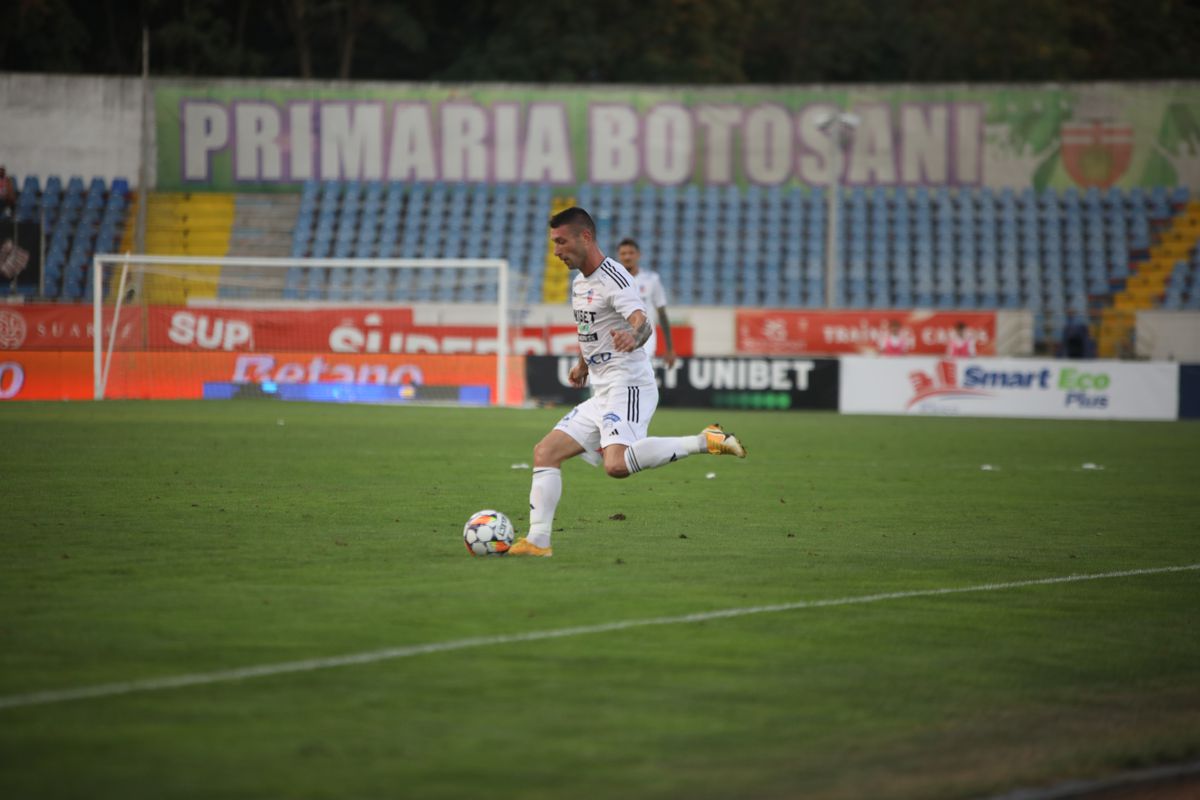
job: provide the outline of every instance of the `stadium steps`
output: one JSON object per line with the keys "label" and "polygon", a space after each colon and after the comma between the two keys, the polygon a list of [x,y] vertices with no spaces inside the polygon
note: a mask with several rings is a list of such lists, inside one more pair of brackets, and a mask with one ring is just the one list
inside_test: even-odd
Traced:
{"label": "stadium steps", "polygon": [[1151,309],[1160,305],[1166,290],[1166,284],[1179,261],[1188,259],[1200,240],[1200,202],[1193,201],[1171,219],[1151,247],[1147,258],[1133,265],[1133,272],[1127,280],[1125,288],[1113,295],[1112,308],[1103,312],[1098,340],[1098,356],[1106,358],[1121,357],[1133,352],[1132,338],[1135,327],[1137,311]]}
{"label": "stadium steps", "polygon": [[236,198],[229,249],[230,255],[249,256],[287,257],[290,253],[291,242],[300,205],[300,196],[296,194],[239,194]]}
{"label": "stadium steps", "polygon": [[[301,201],[300,194],[238,194],[236,200],[228,250],[230,255],[254,257],[288,257]],[[242,287],[229,285],[222,288],[222,296],[263,295],[274,297],[282,296],[285,280],[285,270],[259,267],[241,269],[238,277],[246,282]]]}
{"label": "stadium steps", "polygon": [[[150,192],[147,199],[146,218],[146,253],[154,255],[205,256],[224,256],[228,254],[234,217],[235,197],[232,193],[186,193]],[[220,265],[199,265],[192,268],[193,275],[188,278],[149,274],[143,287],[143,296],[149,303],[184,304],[189,297],[216,298],[220,272]],[[134,207],[129,214],[122,249],[132,250],[137,211]]]}
{"label": "stadium steps", "polygon": [[[542,292],[542,302],[549,304],[561,304],[567,301],[570,281],[569,270],[561,260],[555,257],[553,244],[547,235],[546,240],[546,252],[544,260],[544,274]],[[551,216],[575,205],[577,201],[572,197],[559,197],[554,199],[551,211]]]}
{"label": "stadium steps", "polygon": [[[233,194],[223,193],[202,194],[150,192],[146,212],[146,253],[157,255],[204,255],[223,256],[228,254],[235,202]],[[121,248],[132,250],[137,217],[139,197],[131,204]]]}
{"label": "stadium steps", "polygon": [[1116,358],[1133,355],[1133,343],[1132,339],[1136,320],[1136,310],[1115,307],[1103,309],[1097,340],[1097,356],[1101,358]]}

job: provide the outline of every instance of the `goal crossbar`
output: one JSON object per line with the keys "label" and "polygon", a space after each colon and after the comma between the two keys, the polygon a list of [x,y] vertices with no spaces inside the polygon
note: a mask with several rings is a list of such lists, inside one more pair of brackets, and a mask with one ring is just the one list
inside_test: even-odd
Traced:
{"label": "goal crossbar", "polygon": [[296,267],[313,268],[436,269],[495,269],[497,273],[497,331],[496,404],[507,405],[507,358],[509,350],[509,308],[508,261],[503,259],[464,258],[460,259],[400,258],[345,258],[323,257],[306,258],[259,256],[182,256],[117,254],[96,254],[93,258],[93,350],[94,396],[97,401],[104,398],[114,337],[112,334],[106,347],[103,334],[104,270],[106,264],[121,268],[118,291],[115,298],[112,331],[116,331],[130,266],[234,266],[281,270]]}

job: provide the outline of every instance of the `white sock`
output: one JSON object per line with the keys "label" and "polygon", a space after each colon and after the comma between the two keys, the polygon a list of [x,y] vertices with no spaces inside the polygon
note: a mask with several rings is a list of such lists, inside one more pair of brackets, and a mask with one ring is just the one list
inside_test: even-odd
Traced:
{"label": "white sock", "polygon": [[639,441],[628,447],[625,453],[625,460],[628,471],[632,474],[647,469],[652,469],[685,458],[689,455],[702,452],[706,447],[703,434],[699,436],[667,437],[650,437]]}
{"label": "white sock", "polygon": [[526,538],[533,544],[539,547],[549,547],[553,521],[557,505],[561,497],[562,488],[561,469],[551,467],[534,467],[529,499],[530,509],[530,525]]}

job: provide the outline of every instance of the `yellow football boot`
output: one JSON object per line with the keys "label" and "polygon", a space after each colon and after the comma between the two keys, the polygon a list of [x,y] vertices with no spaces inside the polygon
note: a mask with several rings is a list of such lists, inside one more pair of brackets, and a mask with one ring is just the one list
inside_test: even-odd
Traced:
{"label": "yellow football boot", "polygon": [[734,455],[740,458],[746,458],[746,450],[734,434],[724,432],[719,424],[714,423],[702,431],[705,437],[708,452],[715,455]]}
{"label": "yellow football boot", "polygon": [[526,538],[521,538],[507,552],[506,556],[524,556],[551,557],[553,554],[551,547],[542,548],[535,545]]}

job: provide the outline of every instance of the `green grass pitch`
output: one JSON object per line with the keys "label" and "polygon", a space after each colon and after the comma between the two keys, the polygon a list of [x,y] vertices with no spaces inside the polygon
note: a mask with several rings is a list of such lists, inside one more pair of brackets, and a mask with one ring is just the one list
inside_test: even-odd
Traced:
{"label": "green grass pitch", "polygon": [[[463,521],[478,508],[499,507],[525,530],[531,448],[563,411],[340,406],[238,401],[2,405],[3,501],[0,565],[0,698],[422,645],[709,611],[1200,564],[1200,427],[1193,423],[1104,423],[837,416],[823,413],[723,412],[720,421],[744,439],[748,460],[698,456],[618,482],[577,460],[566,465],[552,559],[471,559],[460,542]],[[1200,570],[834,605],[488,645],[333,668],[0,709],[0,798],[964,798],[1200,757]],[[703,411],[662,410],[650,426],[654,435],[694,433],[713,419]]]}

